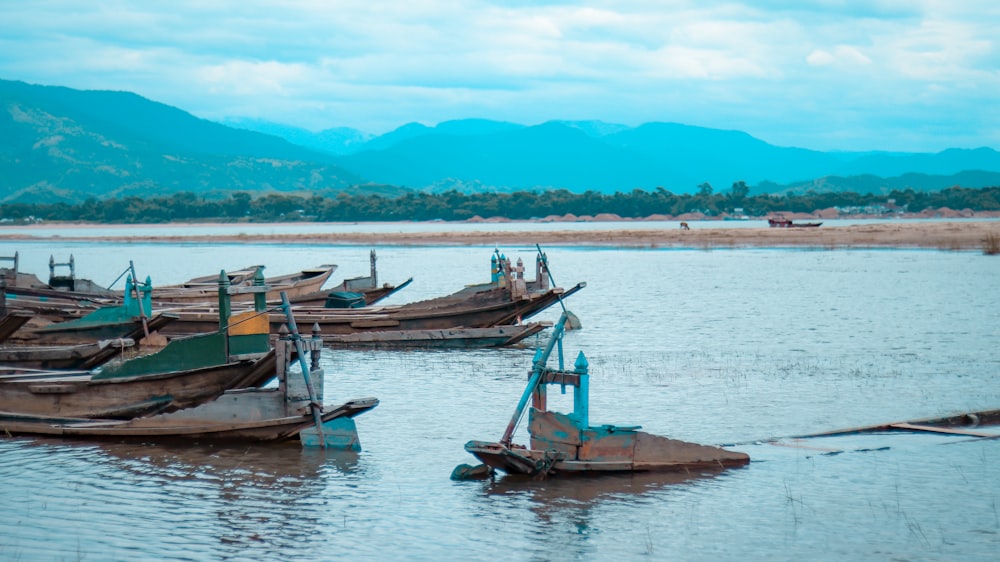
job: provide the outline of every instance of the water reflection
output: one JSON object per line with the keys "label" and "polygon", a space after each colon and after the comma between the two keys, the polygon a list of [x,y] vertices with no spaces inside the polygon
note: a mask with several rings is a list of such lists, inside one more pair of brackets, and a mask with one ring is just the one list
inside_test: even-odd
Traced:
{"label": "water reflection", "polygon": [[[609,538],[601,535],[621,532],[633,541],[651,541],[645,546],[641,544],[630,545],[633,551],[652,552],[652,537],[643,538],[641,530],[632,528],[626,532],[615,521],[622,523],[621,514],[625,512],[646,511],[641,507],[670,503],[677,493],[714,479],[728,470],[715,470],[664,472],[648,472],[591,476],[564,477],[541,481],[522,476],[506,475],[495,480],[481,483],[482,493],[494,509],[501,508],[504,512],[513,506],[518,514],[531,514],[531,518],[518,516],[517,525],[523,528],[527,548],[539,559],[571,559],[598,555],[598,544]],[[623,526],[631,527],[634,521]]]}
{"label": "water reflection", "polygon": [[638,496],[658,491],[666,487],[693,483],[714,478],[725,472],[725,469],[715,470],[653,472],[643,472],[620,474],[610,474],[595,476],[563,476],[542,481],[518,475],[504,475],[491,481],[484,481],[484,494],[489,495],[522,495],[540,506],[544,510],[550,508],[559,508],[562,504],[580,505],[597,503],[604,500],[617,500],[626,501],[633,500]]}
{"label": "water reflection", "polygon": [[329,450],[302,447],[298,444],[206,444],[70,441],[48,438],[15,438],[27,447],[56,448],[68,451],[87,451],[86,456],[106,467],[126,470],[138,476],[183,480],[210,474],[226,475],[227,484],[268,488],[277,486],[302,485],[333,472],[344,474],[363,472],[365,467],[359,463],[359,454],[353,451]]}
{"label": "water reflection", "polygon": [[[85,553],[136,551],[150,553],[166,547],[175,558],[205,557],[206,545],[215,557],[228,558],[251,550],[263,553],[294,548],[328,523],[328,502],[352,497],[354,481],[366,479],[367,466],[358,453],[347,451],[326,451],[287,445],[231,446],[89,442],[14,438],[3,442],[3,457],[23,464],[17,471],[20,486],[31,490],[37,519],[47,521],[43,527],[17,527],[14,542],[4,545],[13,553],[20,544],[46,546],[36,554],[57,559],[70,550]],[[66,497],[87,497],[87,525],[79,525],[80,505]],[[23,469],[44,462],[43,468],[28,476]],[[58,541],[39,540],[54,533],[65,538]]]}
{"label": "water reflection", "polygon": [[[926,436],[866,436],[807,443],[843,453],[748,443],[751,466],[699,479],[655,474],[566,481],[451,482],[447,476],[457,463],[470,460],[461,447],[468,439],[498,437],[525,382],[532,349],[402,353],[324,350],[329,401],[376,395],[383,404],[359,425],[364,452],[343,457],[284,447],[149,446],[0,438],[0,560],[318,560],[344,558],[408,560],[573,559],[601,560],[828,559],[994,560],[1000,535],[1000,442]],[[567,351],[584,350],[591,365],[591,419],[640,424],[649,432],[701,443],[755,442],[764,438],[998,407],[996,337],[1000,330],[1000,261],[972,253],[920,251],[791,252],[770,250],[684,251],[553,249],[549,254],[560,282],[588,281],[588,288],[566,301],[585,327],[568,335]],[[70,251],[97,276],[120,268],[115,259],[140,252],[155,282],[179,281],[222,267],[267,262],[270,272],[296,271],[305,264],[340,263],[343,272],[367,271],[368,249],[245,244],[228,246],[87,244],[63,240],[30,244],[38,264],[24,269],[45,272],[49,255]],[[488,275],[488,248],[379,248],[385,280],[418,279],[401,297],[404,301],[441,295]]]}

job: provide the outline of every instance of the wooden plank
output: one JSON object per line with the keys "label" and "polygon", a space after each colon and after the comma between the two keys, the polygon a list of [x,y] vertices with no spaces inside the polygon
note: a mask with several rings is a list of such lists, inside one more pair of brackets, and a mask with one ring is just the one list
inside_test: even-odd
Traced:
{"label": "wooden plank", "polygon": [[244,335],[269,334],[270,330],[270,324],[268,316],[254,311],[246,311],[230,317],[228,331],[230,335]]}
{"label": "wooden plank", "polygon": [[787,436],[783,438],[792,439],[837,436],[842,435],[883,431],[892,431],[896,425],[908,424],[933,427],[979,426],[994,425],[1000,423],[1000,410],[986,410],[982,411],[958,413],[940,417],[893,422],[833,430],[802,435]]}
{"label": "wooden plank", "polygon": [[380,320],[374,319],[372,320],[366,320],[351,322],[350,326],[354,328],[368,328],[391,327],[399,326],[400,322],[397,320]]}
{"label": "wooden plank", "polygon": [[959,435],[990,438],[995,437],[1000,437],[1000,434],[962,429],[954,429],[941,427],[937,427],[907,423],[896,423],[889,426],[893,428],[914,431],[919,431],[946,434]]}
{"label": "wooden plank", "polygon": [[72,384],[41,384],[37,385],[29,385],[28,390],[34,394],[71,394],[77,392],[80,386]]}
{"label": "wooden plank", "polygon": [[227,288],[227,294],[232,295],[252,294],[259,293],[267,293],[270,287],[265,285],[266,286],[231,286]]}
{"label": "wooden plank", "polygon": [[[799,442],[792,442],[792,443],[776,441],[769,441],[765,443],[775,446],[802,449],[827,453],[840,453],[844,450],[836,448],[817,447],[805,445]],[[794,441],[800,441],[799,439]]]}

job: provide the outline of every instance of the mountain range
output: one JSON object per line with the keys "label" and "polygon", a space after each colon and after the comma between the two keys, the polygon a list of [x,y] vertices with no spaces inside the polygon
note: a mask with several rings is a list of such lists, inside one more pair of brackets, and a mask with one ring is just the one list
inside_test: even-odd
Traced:
{"label": "mountain range", "polygon": [[90,198],[163,195],[189,190],[207,197],[223,197],[234,191],[306,193],[328,196],[343,192],[396,196],[411,190],[507,191],[561,188],[576,192],[590,190],[606,193],[663,188],[675,193],[693,193],[707,181],[717,193],[742,180],[751,186],[751,193],[785,193],[847,190],[862,193],[880,193],[895,189],[936,190],[954,185],[973,188],[1000,185],[1000,153],[990,148],[950,149],[938,153],[828,152],[772,145],[746,133],[671,123],[648,123],[635,127],[597,121],[551,121],[533,126],[481,119],[447,121],[432,127],[412,122],[379,137],[345,127],[315,132],[265,121],[234,118],[219,124],[128,92],[86,91],[0,80],[0,202],[77,202]]}

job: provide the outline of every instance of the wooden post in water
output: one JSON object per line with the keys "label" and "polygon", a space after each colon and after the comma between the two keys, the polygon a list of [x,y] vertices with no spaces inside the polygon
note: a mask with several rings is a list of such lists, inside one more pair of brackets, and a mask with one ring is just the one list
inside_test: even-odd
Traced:
{"label": "wooden post in water", "polygon": [[291,337],[294,343],[299,362],[309,395],[310,405],[313,413],[317,434],[321,448],[326,448],[322,425],[322,406],[319,402],[310,375],[310,366],[306,360],[304,348],[287,295],[285,291],[280,291],[281,302],[281,306],[286,316],[287,324],[291,333]]}

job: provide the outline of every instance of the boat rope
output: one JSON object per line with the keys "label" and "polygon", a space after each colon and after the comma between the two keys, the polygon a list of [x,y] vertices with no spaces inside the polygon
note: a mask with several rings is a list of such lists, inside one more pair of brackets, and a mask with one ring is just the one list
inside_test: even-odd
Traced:
{"label": "boat rope", "polygon": [[533,479],[539,480],[547,478],[555,463],[563,459],[565,455],[555,449],[549,449],[544,452],[543,457],[535,463],[535,472],[533,475]]}

